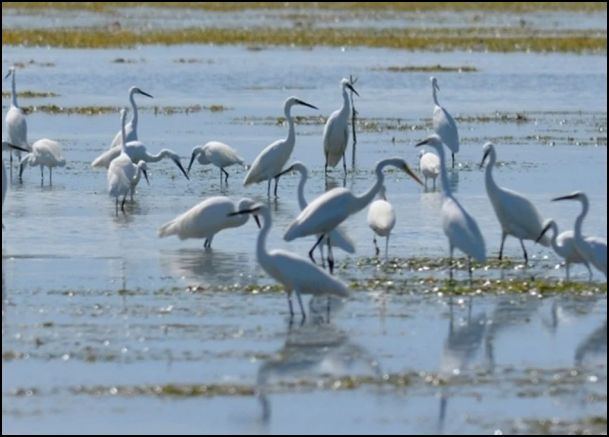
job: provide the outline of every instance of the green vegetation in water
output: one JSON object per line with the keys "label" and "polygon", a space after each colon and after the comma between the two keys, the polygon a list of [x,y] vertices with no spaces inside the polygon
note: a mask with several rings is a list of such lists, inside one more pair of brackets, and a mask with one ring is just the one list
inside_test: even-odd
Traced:
{"label": "green vegetation in water", "polygon": [[[22,98],[44,98],[59,97],[59,94],[52,92],[47,92],[31,91],[28,90],[24,91],[17,91],[17,97]],[[3,98],[10,97],[12,93],[3,90],[2,95]]]}
{"label": "green vegetation in water", "polygon": [[525,13],[525,12],[552,11],[589,12],[607,10],[606,2],[347,2],[249,2],[3,2],[2,9],[33,10],[44,10],[48,9],[65,10],[85,10],[97,12],[109,12],[119,8],[148,7],[184,9],[199,9],[222,12],[262,9],[286,9],[345,10],[349,11],[358,10],[377,10],[411,12],[436,11],[483,11]]}
{"label": "green vegetation in water", "polygon": [[45,46],[72,48],[94,48],[127,47],[150,44],[170,45],[187,44],[278,45],[301,46],[337,46],[341,47],[358,46],[398,48],[396,49],[441,51],[462,50],[505,52],[531,51],[536,52],[606,52],[607,44],[606,32],[597,34],[564,32],[557,35],[515,30],[508,28],[489,33],[487,29],[385,29],[381,30],[359,29],[340,29],[322,28],[314,31],[261,27],[228,29],[216,28],[191,28],[180,30],[149,31],[140,33],[127,30],[113,30],[101,28],[19,29],[3,29],[2,36],[4,45]]}
{"label": "green vegetation in water", "polygon": [[438,64],[434,65],[420,66],[399,66],[377,67],[373,68],[374,71],[383,71],[399,73],[418,72],[426,73],[439,72],[454,72],[465,73],[476,72],[480,71],[475,67],[471,66],[445,66]]}
{"label": "green vegetation in water", "polygon": [[[39,112],[54,115],[85,115],[92,116],[118,112],[120,108],[111,106],[89,106],[65,107],[53,104],[48,105],[42,105],[26,106],[22,109],[27,113],[34,113]],[[196,105],[182,107],[174,106],[141,107],[140,110],[144,112],[151,111],[156,115],[190,114],[205,111],[213,112],[213,113],[226,111],[232,109],[220,104],[213,104],[208,106]]]}

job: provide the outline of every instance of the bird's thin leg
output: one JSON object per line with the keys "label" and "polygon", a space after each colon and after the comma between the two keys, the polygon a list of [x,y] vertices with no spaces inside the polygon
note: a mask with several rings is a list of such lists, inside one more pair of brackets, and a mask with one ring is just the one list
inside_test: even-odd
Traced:
{"label": "bird's thin leg", "polygon": [[386,242],[385,255],[385,259],[387,262],[388,258],[388,251],[390,235],[389,233],[386,238]]}
{"label": "bird's thin leg", "polygon": [[50,181],[49,185],[52,185],[52,167],[49,168],[50,177]]}
{"label": "bird's thin leg", "polygon": [[330,323],[330,321],[331,305],[330,296],[328,296],[327,299],[327,308],[326,306],[327,312],[327,323]]}
{"label": "bird's thin leg", "polygon": [[451,153],[452,157],[452,168],[454,168],[455,163],[454,154],[455,153]]}
{"label": "bird's thin leg", "polygon": [[503,253],[504,243],[506,239],[507,235],[505,232],[502,232],[502,234],[500,246],[498,258],[500,260],[502,260]]}
{"label": "bird's thin leg", "polygon": [[224,173],[225,177],[225,182],[227,186],[228,184],[229,173],[225,170],[223,169],[225,168],[221,168],[221,171]]}
{"label": "bird's thin leg", "polygon": [[271,198],[270,197],[271,183],[271,179],[268,179],[267,190],[267,197]]}
{"label": "bird's thin leg", "polygon": [[274,197],[277,198],[278,196],[277,192],[278,190],[278,185],[279,177],[277,176],[274,178],[275,180]]}
{"label": "bird's thin leg", "polygon": [[528,255],[525,247],[524,244],[523,240],[521,238],[520,242],[523,252],[524,255],[525,265],[528,265]]}
{"label": "bird's thin leg", "polygon": [[126,202],[127,197],[126,193],[121,203],[121,209],[124,214],[125,212],[125,211],[124,207]]}
{"label": "bird's thin leg", "polygon": [[591,284],[592,280],[592,278],[593,276],[591,268],[590,269],[589,263],[586,262],[584,263],[586,267],[588,270],[589,276],[589,280],[588,280]]}
{"label": "bird's thin leg", "polygon": [[208,239],[207,237],[204,241],[204,249],[208,248]]}
{"label": "bird's thin leg", "polygon": [[317,246],[320,245],[321,242],[325,236],[325,234],[321,234],[320,236],[313,247],[311,249],[309,252],[309,256],[313,263],[315,263],[313,253]]}
{"label": "bird's thin leg", "polygon": [[568,262],[566,262],[566,281],[569,282],[570,282],[570,263]]}
{"label": "bird's thin leg", "polygon": [[347,173],[346,158],[346,153],[343,153],[343,163],[344,175],[346,178]]}
{"label": "bird's thin leg", "polygon": [[301,311],[302,317],[302,321],[304,322],[306,318],[306,314],[304,308],[299,290],[297,288],[295,291],[298,301]]}
{"label": "bird's thin leg", "polygon": [[326,266],[326,264],[324,256],[324,251],[323,249],[324,245],[323,243],[318,246],[319,248],[320,255],[322,268],[325,268]]}
{"label": "bird's thin leg", "polygon": [[119,205],[118,195],[115,199],[115,214],[118,215]]}
{"label": "bird's thin leg", "polygon": [[468,256],[468,269],[469,277],[470,287],[472,284],[472,273],[471,258],[472,257]]}
{"label": "bird's thin leg", "polygon": [[328,234],[327,240],[328,252],[328,256],[327,261],[328,259],[328,265],[330,274],[333,274],[334,266],[334,260],[331,242],[330,236]]}
{"label": "bird's thin leg", "polygon": [[287,294],[287,298],[289,307],[290,317],[293,318],[294,314],[292,302],[292,298],[291,297],[292,291],[288,291]]}
{"label": "bird's thin leg", "polygon": [[45,184],[44,183],[44,170],[43,172],[44,167],[42,165],[40,166],[41,172],[41,185]]}
{"label": "bird's thin leg", "polygon": [[449,278],[452,283],[453,277],[453,251],[454,249],[452,245],[450,245],[449,252]]}
{"label": "bird's thin leg", "polygon": [[380,253],[380,250],[377,244],[377,241],[375,236],[373,236],[373,242],[375,249],[375,257],[379,258],[378,257]]}

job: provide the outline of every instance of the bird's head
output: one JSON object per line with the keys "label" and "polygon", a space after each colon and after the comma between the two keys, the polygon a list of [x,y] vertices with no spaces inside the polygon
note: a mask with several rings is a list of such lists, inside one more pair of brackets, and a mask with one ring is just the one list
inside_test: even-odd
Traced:
{"label": "bird's head", "polygon": [[130,95],[137,94],[143,95],[150,98],[153,98],[153,96],[146,92],[142,90],[138,87],[134,86],[132,86],[129,91]]}
{"label": "bird's head", "polygon": [[341,81],[341,87],[342,89],[346,88],[350,90],[355,94],[359,97],[359,93],[354,89],[353,85],[349,79],[345,78],[344,77]]}
{"label": "bird's head", "polygon": [[276,176],[278,177],[282,176],[285,174],[295,171],[306,175],[308,172],[306,167],[302,162],[298,161],[297,161],[281,172]]}
{"label": "bird's head", "polygon": [[480,164],[480,168],[482,168],[483,167],[486,160],[489,156],[494,157],[496,152],[495,151],[494,143],[488,142],[484,144],[483,149],[483,156]]}
{"label": "bird's head", "polygon": [[430,79],[431,85],[432,83],[432,88],[435,90],[440,91],[440,88],[438,84],[437,78],[433,76],[431,76]]}
{"label": "bird's head", "polygon": [[287,112],[291,107],[296,105],[300,105],[312,108],[313,109],[319,109],[315,106],[311,104],[307,103],[300,99],[294,96],[290,96],[285,102],[284,107],[286,111]]}
{"label": "bird's head", "polygon": [[5,79],[9,78],[11,75],[15,73],[16,68],[13,64],[12,66],[10,66],[8,71],[4,78]]}

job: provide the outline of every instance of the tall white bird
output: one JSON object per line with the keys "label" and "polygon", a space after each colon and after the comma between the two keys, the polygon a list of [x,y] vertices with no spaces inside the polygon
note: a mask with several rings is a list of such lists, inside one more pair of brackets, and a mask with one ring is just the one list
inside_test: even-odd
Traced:
{"label": "tall white bird", "polygon": [[[536,241],[543,229],[543,219],[534,204],[521,194],[512,190],[498,186],[495,181],[492,172],[497,159],[495,148],[492,143],[488,142],[483,147],[483,157],[480,166],[482,168],[488,157],[489,161],[485,171],[485,184],[487,193],[502,229],[501,242],[498,259],[502,259],[504,243],[508,235],[512,235],[520,241],[524,256],[525,264],[528,264],[528,256],[523,240],[531,240]],[[548,236],[544,236],[538,241],[547,247],[550,243]]]}
{"label": "tall white bird", "polygon": [[443,197],[442,212],[443,230],[449,241],[450,267],[450,280],[453,277],[452,266],[453,253],[455,248],[463,252],[468,258],[468,269],[471,280],[471,257],[481,263],[486,262],[486,253],[485,242],[476,221],[465,209],[459,202],[453,194],[449,183],[446,165],[446,160],[442,140],[437,134],[433,134],[417,144],[416,147],[427,145],[433,148],[436,152],[440,160],[440,174]]}
{"label": "tall white bird", "polygon": [[[297,191],[298,200],[300,209],[303,210],[307,207],[308,203],[304,194],[304,188],[308,179],[308,170],[302,162],[295,162],[280,174],[279,176],[292,171],[296,171],[300,173],[300,179]],[[338,227],[328,234],[332,247],[340,249],[350,254],[355,253],[355,247],[353,242],[344,229]],[[324,240],[319,246],[323,263],[323,244],[328,242]],[[315,262],[313,258],[311,257],[312,261]],[[315,237],[319,238],[319,235]]]}
{"label": "tall white bird", "polygon": [[44,167],[49,167],[49,182],[52,186],[52,172],[54,167],[65,167],[66,161],[63,156],[61,144],[52,140],[44,138],[36,141],[32,144],[31,151],[24,156],[20,162],[20,169],[19,176],[21,180],[26,163],[32,166],[40,166],[41,176],[41,183],[44,183]]}
{"label": "tall white bird", "polygon": [[[133,86],[130,87],[128,92],[133,114],[132,118],[126,126],[126,134],[127,142],[138,141],[138,134],[137,130],[138,124],[138,107],[136,103],[134,98],[135,94],[139,94],[152,98],[154,97],[137,87]],[[109,148],[120,146],[121,142],[121,134],[120,129],[115,136]]]}
{"label": "tall white bird", "polygon": [[588,270],[589,274],[589,280],[591,281],[593,275],[588,262],[581,256],[576,247],[575,242],[574,232],[570,230],[559,234],[556,222],[552,219],[549,219],[544,222],[544,226],[538,240],[542,238],[546,233],[551,230],[552,234],[550,238],[552,248],[554,249],[555,253],[564,259],[566,267],[566,278],[568,282],[570,279],[570,265],[573,263],[579,264],[580,263],[584,264]]}
{"label": "tall white bird", "polygon": [[216,141],[210,141],[204,145],[194,147],[192,153],[189,165],[187,171],[189,173],[194,162],[198,157],[198,162],[202,165],[212,164],[220,169],[220,182],[222,185],[222,177],[225,176],[225,182],[228,183],[229,173],[224,169],[233,165],[244,165],[244,161],[233,148],[226,144]]}
{"label": "tall white bird", "polygon": [[270,198],[270,192],[271,180],[275,178],[275,186],[274,193],[277,197],[278,180],[277,176],[282,170],[289,159],[295,144],[295,133],[294,122],[291,113],[292,106],[297,105],[307,106],[314,109],[318,108],[295,97],[289,97],[284,104],[284,112],[288,125],[288,136],[284,139],[278,140],[267,146],[256,158],[252,164],[244,180],[244,186],[265,181],[268,181],[267,190],[267,194]]}
{"label": "tall white bird", "polygon": [[[16,80],[16,71],[15,66],[11,66],[5,78],[12,76],[11,101],[10,107],[5,118],[8,138],[8,143],[26,150],[31,151],[30,147],[27,141],[27,126],[25,113],[19,106],[17,101]],[[18,161],[21,159],[20,149],[15,149],[17,152]],[[12,161],[12,152],[11,154],[11,163]]]}
{"label": "tall white bird", "polygon": [[323,141],[325,160],[325,171],[327,172],[328,166],[335,167],[339,163],[342,157],[345,176],[347,172],[345,154],[349,138],[349,119],[351,115],[351,105],[349,96],[347,89],[351,90],[354,94],[359,95],[348,79],[343,78],[340,83],[343,100],[342,106],[331,114],[325,125],[323,133]]}
{"label": "tall white bird", "polygon": [[437,97],[437,93],[440,89],[436,77],[431,77],[433,98],[435,106],[434,107],[432,122],[434,131],[440,138],[445,145],[451,150],[452,162],[452,166],[454,169],[454,155],[459,152],[459,137],[456,122],[447,110],[439,104]]}
{"label": "tall white bird", "polygon": [[[370,204],[383,185],[384,181],[383,169],[388,166],[393,166],[404,171],[417,182],[422,185],[421,181],[404,160],[397,158],[389,158],[378,162],[375,169],[376,181],[367,192],[357,196],[346,188],[338,187],[328,191],[315,199],[302,211],[292,223],[283,237],[287,242],[297,238],[313,235],[320,235],[316,243],[310,251],[310,255],[326,236],[348,217],[360,211]],[[334,262],[331,247],[331,239],[330,239],[328,259],[330,269],[332,273]]]}
{"label": "tall white bird", "polygon": [[584,237],[582,233],[582,224],[588,212],[589,204],[587,196],[582,192],[575,192],[571,194],[553,199],[553,201],[570,200],[578,200],[582,205],[582,210],[575,223],[574,232],[575,243],[577,250],[582,257],[600,271],[607,277],[607,242],[604,238],[592,236],[588,237]]}
{"label": "tall white bird", "polygon": [[[138,165],[134,164],[126,151],[126,146],[122,143],[119,156],[114,159],[110,164],[107,171],[108,189],[110,196],[115,197],[115,205],[116,213],[118,214],[119,199],[122,198],[121,209],[125,213],[124,206],[126,201],[127,195],[131,192],[134,181],[139,178],[138,173],[142,171],[142,167],[138,162]],[[125,127],[127,110],[124,108],[120,110],[122,139],[126,139]]]}
{"label": "tall white bird", "polygon": [[[150,155],[147,151],[146,147],[141,141],[134,141],[126,143],[125,152],[131,159],[133,163],[139,163],[139,161],[143,161],[147,163],[157,162],[167,158],[173,161],[185,177],[189,179],[188,175],[181,162],[178,154],[169,149],[163,149],[158,153],[154,155]],[[122,153],[122,147],[115,147],[101,154],[101,155],[92,162],[91,166],[95,168],[108,168],[111,163],[115,159]]]}
{"label": "tall white bird", "polygon": [[263,219],[263,224],[257,240],[257,258],[260,265],[268,274],[284,286],[288,299],[290,314],[292,318],[294,314],[291,297],[293,291],[296,295],[301,310],[303,321],[306,317],[301,297],[302,293],[317,296],[333,296],[345,298],[349,295],[348,288],[346,284],[327,273],[304,257],[282,250],[274,250],[268,251],[266,247],[266,240],[272,225],[271,216],[268,206],[258,203],[254,208],[238,211],[230,215],[251,214],[260,215]]}
{"label": "tall white bird", "polygon": [[[390,202],[387,201],[385,185],[383,185],[379,191],[379,198],[371,203],[369,207],[367,219],[368,224],[375,234],[386,239],[385,255],[385,259],[388,259],[388,249],[390,234],[394,227],[396,222],[396,217],[394,209]],[[377,244],[376,236],[374,236],[373,241],[375,248],[375,253],[378,258],[380,250]]]}
{"label": "tall white bird", "polygon": [[[160,227],[158,231],[159,238],[175,235],[181,240],[193,238],[200,239],[205,239],[204,244],[204,248],[210,248],[215,234],[225,229],[240,227],[248,221],[249,215],[244,215],[228,216],[233,212],[250,209],[255,205],[253,200],[245,198],[240,200],[237,206],[230,198],[223,196],[215,196],[206,199],[184,213]],[[254,216],[257,222],[258,224],[258,217]]]}
{"label": "tall white bird", "polygon": [[419,170],[423,176],[424,180],[425,188],[427,187],[428,178],[431,178],[433,182],[433,189],[436,190],[436,179],[440,172],[440,161],[437,155],[433,153],[422,150],[419,153]]}
{"label": "tall white bird", "polygon": [[[8,187],[8,182],[5,168],[4,164],[4,160],[2,158],[2,208],[5,200]],[[18,146],[13,145],[7,142],[2,141],[2,151],[6,151],[15,150],[20,151],[27,152],[27,150]]]}

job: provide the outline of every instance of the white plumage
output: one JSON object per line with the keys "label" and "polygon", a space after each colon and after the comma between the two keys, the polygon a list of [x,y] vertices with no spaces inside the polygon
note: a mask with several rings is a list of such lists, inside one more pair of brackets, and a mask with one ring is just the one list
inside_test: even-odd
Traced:
{"label": "white plumage", "polygon": [[[379,192],[379,198],[371,203],[369,207],[367,218],[368,225],[376,235],[386,238],[385,257],[387,260],[388,256],[388,249],[390,234],[394,227],[396,222],[396,216],[393,206],[387,201],[385,185],[383,185]],[[373,239],[377,257],[379,254],[379,249],[376,240],[376,236]]]}
{"label": "white plumage", "polygon": [[[134,141],[138,141],[138,108],[133,95],[138,94],[143,95],[152,98],[153,96],[143,91],[137,87],[133,86],[129,88],[128,94],[133,113],[132,118],[126,125],[126,139],[127,143]],[[110,148],[116,147],[121,145],[121,131],[119,130],[116,134],[110,146]]]}
{"label": "white plumage", "polygon": [[49,170],[49,181],[52,185],[52,170],[56,167],[64,167],[66,163],[62,150],[61,144],[52,140],[44,138],[36,141],[32,144],[31,151],[24,156],[20,163],[20,178],[21,178],[26,164],[33,166],[40,166],[41,174],[41,182],[44,182],[43,169],[48,166]]}
{"label": "white plumage", "polygon": [[440,172],[440,161],[437,155],[433,153],[427,152],[424,150],[419,151],[419,170],[423,176],[424,180],[425,188],[427,188],[427,183],[429,178],[431,178],[433,182],[433,189],[437,188],[436,187],[436,179]]}
{"label": "white plumage", "polygon": [[204,145],[194,147],[192,151],[190,162],[187,171],[189,173],[196,158],[201,165],[205,165],[212,164],[220,169],[220,181],[222,184],[222,177],[224,173],[226,184],[228,181],[229,173],[224,169],[233,165],[244,165],[244,161],[233,148],[226,144],[216,141],[210,141]]}
{"label": "white plumage", "polygon": [[559,234],[556,222],[552,219],[549,219],[544,222],[544,226],[542,232],[538,238],[538,239],[542,238],[550,229],[552,232],[550,239],[551,245],[557,255],[564,259],[566,267],[566,278],[568,282],[570,278],[570,265],[574,263],[580,263],[585,265],[589,273],[589,281],[592,277],[592,272],[588,263],[580,254],[577,250],[575,242],[574,232],[571,230],[563,232]]}
{"label": "white plumage", "polygon": [[459,137],[456,122],[447,110],[439,104],[437,97],[437,93],[440,89],[436,77],[431,77],[433,98],[435,106],[434,107],[432,122],[434,131],[440,138],[443,143],[451,150],[452,162],[452,167],[454,167],[454,155],[459,152]]}
{"label": "white plumage", "polygon": [[[31,150],[27,140],[27,125],[25,113],[19,106],[17,101],[16,80],[16,70],[14,66],[11,66],[5,78],[5,79],[12,75],[11,98],[11,103],[5,119],[7,132],[7,139],[9,144],[20,147],[22,149]],[[21,158],[21,152],[16,148],[19,161]]]}

